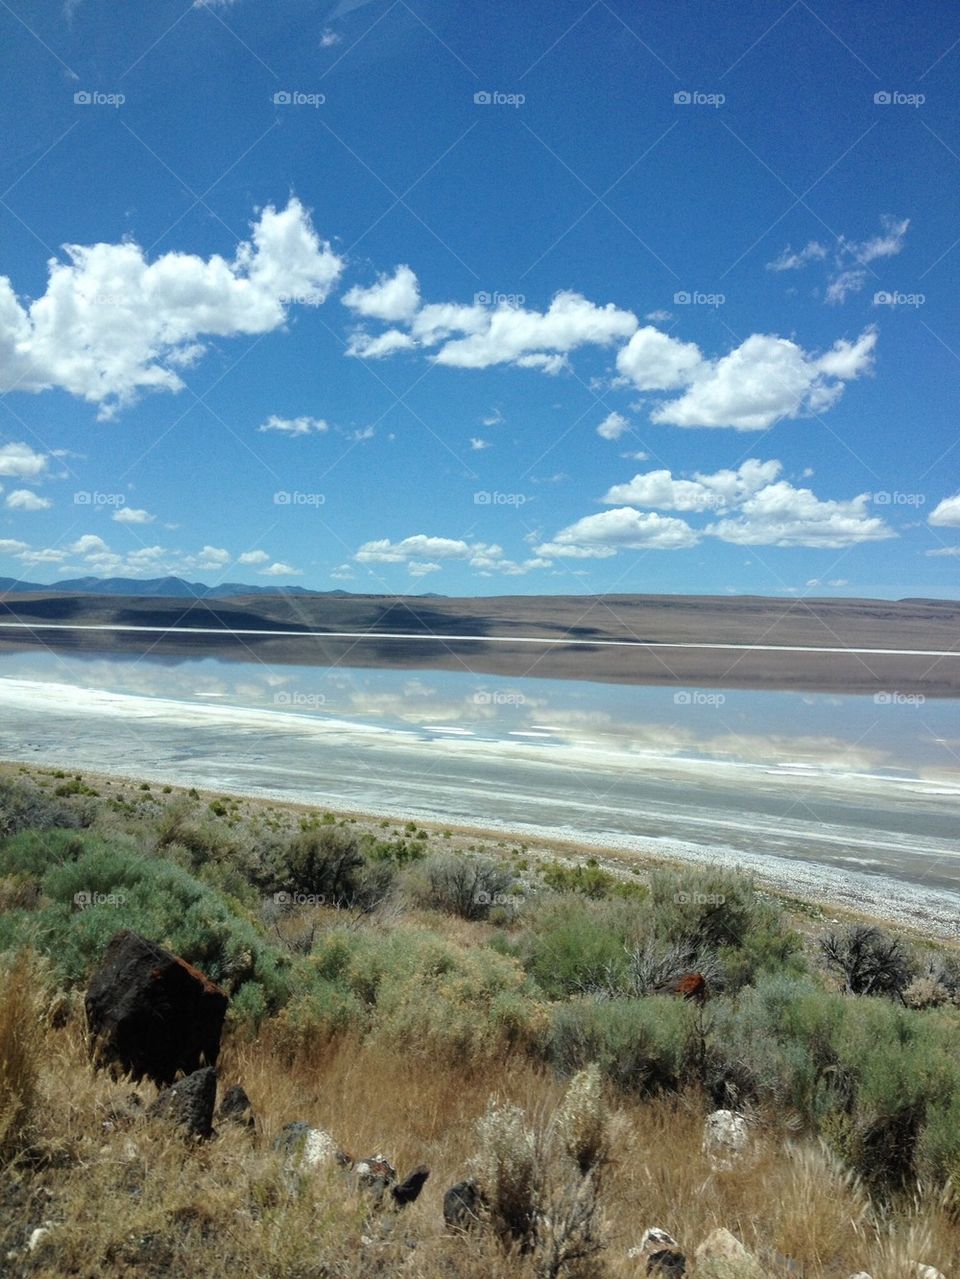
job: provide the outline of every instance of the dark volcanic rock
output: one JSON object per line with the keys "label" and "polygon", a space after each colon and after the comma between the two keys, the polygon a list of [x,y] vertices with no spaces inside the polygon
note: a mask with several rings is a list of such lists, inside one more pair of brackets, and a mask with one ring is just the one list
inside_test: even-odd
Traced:
{"label": "dark volcanic rock", "polygon": [[253,1130],[256,1126],[256,1121],[249,1098],[241,1085],[234,1085],[226,1091],[217,1112],[217,1119],[222,1123],[233,1123]]}
{"label": "dark volcanic rock", "polygon": [[661,1249],[650,1254],[647,1261],[647,1276],[658,1276],[662,1279],[683,1279],[686,1269],[686,1261],[683,1253],[675,1249]]}
{"label": "dark volcanic rock", "polygon": [[147,1116],[163,1118],[184,1129],[188,1135],[204,1139],[210,1138],[213,1131],[213,1117],[216,1099],[217,1072],[213,1067],[205,1067],[191,1074],[160,1094],[149,1108]]}
{"label": "dark volcanic rock", "polygon": [[443,1212],[444,1220],[449,1229],[467,1230],[479,1222],[483,1203],[483,1198],[476,1184],[470,1181],[463,1181],[446,1190],[443,1201]]}
{"label": "dark volcanic rock", "polygon": [[429,1175],[429,1169],[422,1165],[414,1169],[403,1182],[392,1187],[391,1193],[396,1205],[401,1208],[417,1199]]}
{"label": "dark volcanic rock", "polygon": [[162,1087],[172,1084],[178,1073],[191,1074],[204,1065],[216,1065],[228,996],[190,964],[132,931],[122,931],[113,937],[85,995],[85,1007],[95,1062],[129,1073],[137,1080],[147,1077]]}

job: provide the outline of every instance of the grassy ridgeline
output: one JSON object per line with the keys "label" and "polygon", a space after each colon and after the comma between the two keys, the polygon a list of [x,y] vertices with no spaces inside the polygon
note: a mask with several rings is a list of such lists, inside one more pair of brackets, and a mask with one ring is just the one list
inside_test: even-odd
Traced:
{"label": "grassy ridgeline", "polygon": [[[481,1122],[487,1098],[496,1092],[535,1112],[558,1099],[566,1081],[595,1063],[610,1104],[619,1109],[636,1142],[659,1132],[661,1147],[641,1150],[646,1178],[641,1211],[678,1234],[686,1221],[732,1225],[750,1219],[757,1238],[804,1263],[809,1274],[884,1273],[904,1239],[936,1241],[939,1269],[959,1260],[949,1186],[960,1177],[960,973],[951,953],[858,933],[856,955],[844,930],[833,935],[819,921],[763,896],[743,877],[705,869],[617,877],[590,860],[580,867],[536,859],[520,846],[475,845],[414,826],[338,821],[333,815],[114,783],[23,770],[0,779],[0,963],[21,965],[0,1009],[0,1142],[11,1176],[59,1151],[51,1177],[69,1203],[95,1109],[111,1086],[84,1069],[78,996],[112,934],[132,927],[195,963],[231,994],[225,1067],[244,1082],[268,1128],[300,1117],[328,1124],[341,1141],[393,1142],[418,1163],[427,1143],[434,1163],[458,1180],[456,1123]],[[704,1113],[720,1105],[756,1116],[764,1144],[760,1162],[694,1207],[685,1177],[703,1169],[698,1139]],[[861,1226],[828,1246],[802,1221],[819,1195],[825,1221],[841,1210]],[[711,998],[702,1006],[663,993],[672,978],[692,969],[708,975]],[[613,1173],[605,1213],[625,1213],[641,1187],[622,1170]],[[208,1193],[237,1213],[236,1195],[207,1161]],[[87,1129],[68,1099],[70,1085],[90,1100]],[[796,1196],[795,1207],[773,1203],[763,1179]],[[637,1225],[635,1203],[610,1236]],[[330,1236],[349,1238],[349,1210]],[[850,992],[876,979],[879,997]],[[157,1168],[181,1157],[164,1145]],[[339,1089],[339,1109],[328,1114],[333,1085]],[[170,1186],[156,1190],[168,1213]],[[252,1264],[241,1248],[234,1263]]]}

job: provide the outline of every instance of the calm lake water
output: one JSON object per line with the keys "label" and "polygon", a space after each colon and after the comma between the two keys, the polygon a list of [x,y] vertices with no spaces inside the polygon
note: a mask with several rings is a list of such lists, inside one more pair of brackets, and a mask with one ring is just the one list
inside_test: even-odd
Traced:
{"label": "calm lake water", "polygon": [[175,783],[280,796],[346,809],[521,831],[598,845],[704,856],[764,868],[776,865],[801,888],[816,879],[865,891],[938,897],[941,915],[960,914],[960,703],[809,694],[706,690],[484,677],[466,673],[280,666],[235,662],[83,656],[34,651],[0,653],[0,758],[129,774]]}

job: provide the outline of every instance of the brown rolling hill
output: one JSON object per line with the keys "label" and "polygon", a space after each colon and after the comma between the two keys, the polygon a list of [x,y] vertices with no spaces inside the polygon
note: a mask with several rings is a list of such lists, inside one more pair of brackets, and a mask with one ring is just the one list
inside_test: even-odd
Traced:
{"label": "brown rolling hill", "polygon": [[[443,669],[489,674],[636,683],[925,694],[932,697],[960,696],[960,658],[872,653],[804,653],[726,649],[646,647],[659,644],[799,646],[817,649],[880,649],[960,652],[960,603],[946,600],[798,599],[763,597],[621,595],[601,596],[508,596],[483,598],[262,595],[203,600],[67,594],[50,591],[0,596],[0,620],[29,623],[31,630],[0,629],[0,650],[42,645],[56,650],[163,656],[206,656],[279,663]],[[223,634],[142,634],[78,629],[95,625],[206,628]],[[306,636],[308,631],[364,633],[362,640]],[[278,631],[276,637],[231,634],[243,630]],[[522,638],[549,639],[547,645],[501,642]],[[619,641],[636,647],[604,647],[600,641]]]}

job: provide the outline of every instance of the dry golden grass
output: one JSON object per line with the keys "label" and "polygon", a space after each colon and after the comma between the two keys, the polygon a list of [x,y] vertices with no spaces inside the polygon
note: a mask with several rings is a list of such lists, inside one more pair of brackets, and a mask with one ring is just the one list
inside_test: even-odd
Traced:
{"label": "dry golden grass", "polygon": [[33,965],[27,952],[21,952],[8,971],[0,976],[4,984],[0,997],[0,1161],[11,1157],[29,1141],[35,1116],[37,1084],[40,1064],[40,1037],[39,1006],[34,979]]}
{"label": "dry golden grass", "polygon": [[[162,1279],[235,1279],[239,1272],[256,1279],[360,1279],[371,1274],[409,1274],[424,1279],[535,1279],[536,1259],[503,1256],[490,1238],[451,1238],[442,1227],[443,1191],[467,1174],[474,1128],[492,1095],[521,1106],[541,1123],[561,1101],[565,1088],[548,1073],[519,1057],[490,1071],[403,1061],[348,1040],[332,1046],[316,1060],[282,1067],[263,1044],[228,1042],[220,1064],[222,1086],[242,1081],[261,1123],[258,1136],[226,1127],[212,1144],[191,1147],[159,1122],[108,1126],[111,1109],[124,1103],[132,1086],[91,1071],[77,1017],[65,1029],[42,1029],[32,1163],[9,1167],[0,1183],[0,1273],[52,1279],[116,1279],[131,1275]],[[779,1132],[776,1116],[757,1116],[754,1156],[737,1172],[713,1173],[700,1148],[706,1102],[695,1094],[641,1103],[609,1100],[614,1110],[612,1164],[605,1175],[601,1206],[606,1225],[602,1269],[564,1272],[569,1279],[595,1274],[624,1279],[642,1272],[627,1252],[653,1224],[672,1232],[691,1260],[697,1244],[716,1226],[726,1226],[773,1271],[776,1251],[796,1260],[807,1279],[843,1279],[861,1269],[878,1279],[906,1279],[906,1260],[927,1261],[950,1276],[960,1265],[960,1237],[944,1204],[929,1199],[880,1223],[861,1189],[821,1148]],[[424,1193],[404,1214],[374,1217],[338,1170],[291,1184],[271,1143],[284,1125],[296,1119],[323,1127],[355,1158],[384,1151],[404,1175],[422,1161],[432,1169]],[[32,1230],[46,1220],[53,1229],[34,1253],[23,1252]],[[138,1090],[147,1103],[155,1091],[144,1084]]]}

